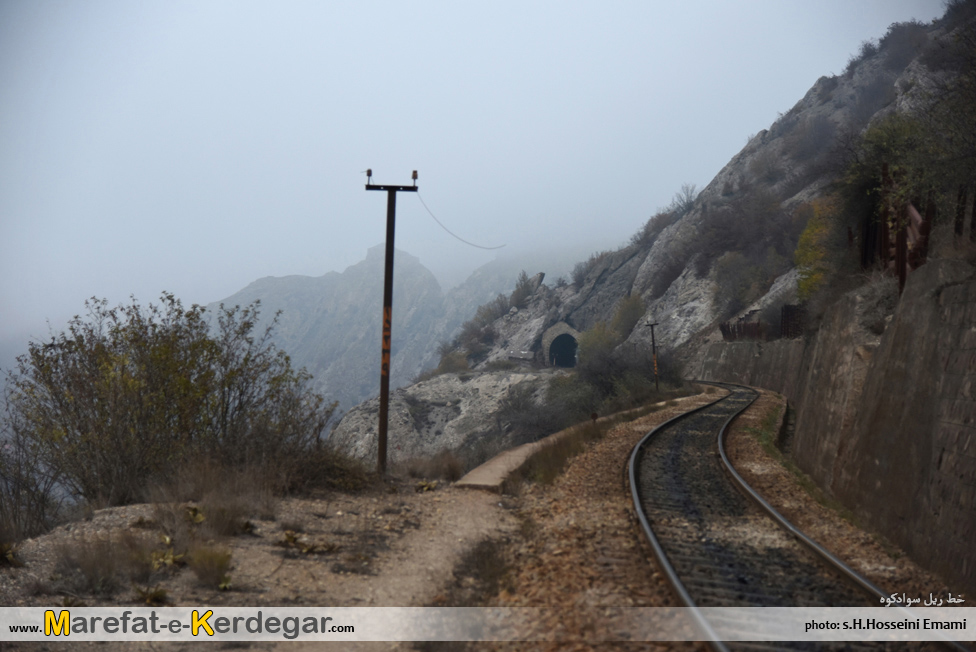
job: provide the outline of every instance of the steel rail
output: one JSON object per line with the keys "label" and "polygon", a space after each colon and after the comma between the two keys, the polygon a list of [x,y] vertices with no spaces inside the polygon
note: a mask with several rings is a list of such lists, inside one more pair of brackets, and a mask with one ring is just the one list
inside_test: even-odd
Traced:
{"label": "steel rail", "polygon": [[[767,515],[802,544],[818,555],[828,564],[832,566],[865,591],[883,602],[893,598],[876,585],[853,570],[844,562],[799,529],[761,496],[734,468],[725,450],[725,438],[731,418],[719,432],[717,440],[718,450],[725,469],[738,489],[754,501]],[[961,652],[970,652],[970,648],[950,639],[946,638],[939,642]],[[904,613],[907,617],[913,615],[899,599],[896,608]],[[755,390],[748,386],[726,383],[720,386],[730,385]]]}
{"label": "steel rail", "polygon": [[[785,530],[825,563],[839,572],[862,591],[876,598],[888,599],[887,595],[878,587],[859,574],[800,530],[784,517],[754,490],[733,467],[725,450],[725,437],[732,421],[755,402],[759,395],[754,388],[736,384],[694,381],[699,384],[711,385],[725,389],[738,388],[752,391],[755,397],[729,416],[719,429],[716,443],[723,467],[735,487],[751,500],[781,528]],[[629,461],[629,478],[635,509],[645,535],[665,576],[683,605],[689,608],[696,623],[704,634],[709,645],[715,650],[725,652],[730,650],[718,637],[714,630],[701,613],[667,556],[666,552],[651,527],[642,505],[637,476],[638,463],[643,449],[658,432],[681,420],[721,402],[733,395],[731,394],[674,417],[657,426],[644,436],[633,449]],[[937,642],[963,652],[970,652],[970,648],[945,638]],[[910,614],[908,609],[900,605],[897,609]]]}
{"label": "steel rail", "polygon": [[637,471],[637,463],[641,449],[651,438],[654,434],[670,425],[691,415],[720,403],[733,394],[729,393],[725,396],[671,418],[660,424],[643,437],[633,449],[629,462],[629,479],[632,497],[639,521],[658,562],[666,577],[682,604],[691,609],[691,614],[700,631],[704,634],[704,638],[716,652],[729,652],[729,648],[720,640],[717,634],[702,614],[681,581],[651,527],[644,511],[641,507],[641,500],[638,492]]}

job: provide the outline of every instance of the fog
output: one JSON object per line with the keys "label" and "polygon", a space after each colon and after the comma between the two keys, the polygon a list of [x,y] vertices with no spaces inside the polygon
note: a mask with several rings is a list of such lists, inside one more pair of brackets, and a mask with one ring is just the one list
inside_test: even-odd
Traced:
{"label": "fog", "polygon": [[398,199],[397,247],[420,257],[446,288],[497,254],[544,247],[591,245],[594,250],[621,244],[686,182],[704,186],[751,136],[791,108],[820,76],[841,72],[863,39],[881,37],[890,23],[915,18],[927,22],[943,12],[941,1],[708,2],[494,2],[490,3],[160,2],[4,0],[0,4],[0,365],[70,317],[92,296],[149,302],[166,289],[188,304],[215,302],[263,276],[318,275],[353,264],[384,239],[386,194],[364,191],[366,169],[372,167],[374,183],[409,184],[411,170],[418,170],[420,194],[438,219],[461,238],[497,251],[478,250],[453,238],[431,219],[416,196],[404,194]]}

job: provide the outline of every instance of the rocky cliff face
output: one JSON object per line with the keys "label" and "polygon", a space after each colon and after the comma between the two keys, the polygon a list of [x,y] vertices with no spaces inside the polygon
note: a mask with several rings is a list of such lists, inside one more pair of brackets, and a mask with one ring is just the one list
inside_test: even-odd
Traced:
{"label": "rocky cliff face", "polygon": [[[629,246],[595,255],[586,263],[581,263],[572,285],[539,288],[524,309],[502,317],[490,326],[497,335],[489,353],[478,360],[478,369],[498,359],[522,358],[513,352],[528,351],[540,365],[549,362],[542,343],[545,331],[561,321],[580,332],[601,321],[609,323],[622,298],[639,295],[647,311],[621,346],[626,350],[651,348],[651,322],[659,346],[677,351],[686,363],[700,362],[703,345],[716,339],[718,323],[783,303],[796,302],[797,274],[791,263],[797,239],[805,223],[797,207],[821,195],[843,170],[844,147],[873,121],[896,110],[910,110],[923,100],[930,75],[920,61],[918,53],[944,33],[944,27],[911,24],[879,47],[869,48],[840,76],[821,77],[798,103],[766,130],[754,135],[691,203],[674,206],[638,233]],[[740,291],[727,280],[748,264],[753,276]],[[528,268],[529,274],[546,270]]]}
{"label": "rocky cliff face", "polygon": [[[508,436],[509,427],[504,418],[504,404],[516,388],[526,388],[533,392],[543,391],[542,380],[552,374],[544,370],[508,372],[476,372],[442,375],[398,390],[391,395],[388,426],[388,461],[393,464],[416,458],[429,458],[443,451],[451,451],[469,463],[479,462],[515,443]],[[348,412],[328,440],[331,446],[355,458],[371,462],[376,460],[379,398],[362,403]]]}

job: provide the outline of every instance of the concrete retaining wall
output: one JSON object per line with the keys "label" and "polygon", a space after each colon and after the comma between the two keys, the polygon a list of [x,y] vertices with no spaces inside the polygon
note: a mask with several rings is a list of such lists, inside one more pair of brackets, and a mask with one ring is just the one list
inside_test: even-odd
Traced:
{"label": "concrete retaining wall", "polygon": [[699,378],[741,382],[780,391],[790,399],[797,411],[793,453],[798,465],[867,524],[904,548],[915,559],[944,576],[951,588],[976,594],[976,474],[976,270],[961,261],[932,261],[912,274],[894,316],[879,342],[856,323],[861,296],[850,294],[829,310],[817,335],[805,341],[715,343],[707,351]]}

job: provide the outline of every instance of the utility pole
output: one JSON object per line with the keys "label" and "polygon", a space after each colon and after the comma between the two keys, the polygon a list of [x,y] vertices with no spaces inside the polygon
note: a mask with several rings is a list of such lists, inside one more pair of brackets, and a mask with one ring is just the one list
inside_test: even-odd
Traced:
{"label": "utility pole", "polygon": [[413,185],[409,186],[375,185],[371,183],[372,170],[368,168],[366,190],[386,191],[388,195],[387,200],[387,218],[385,260],[383,314],[379,417],[378,432],[377,473],[381,476],[385,476],[387,463],[387,445],[390,369],[393,281],[394,244],[396,196],[397,191],[410,192],[418,192],[416,182],[418,177],[416,169],[412,173]]}
{"label": "utility pole", "polygon": [[656,392],[659,392],[658,365],[657,363],[656,348],[656,343],[654,331],[654,327],[659,324],[655,322],[650,325],[652,333],[652,351],[654,368],[655,382]]}

